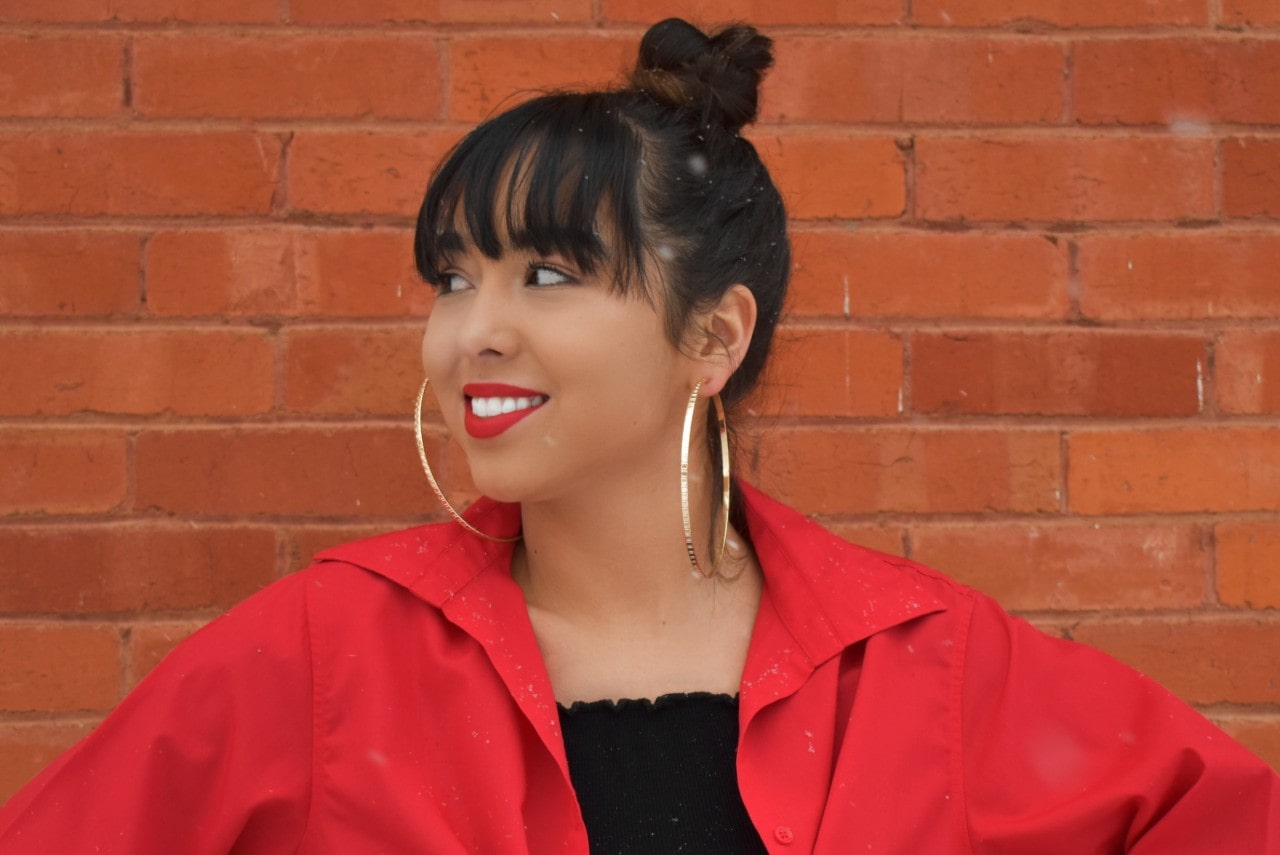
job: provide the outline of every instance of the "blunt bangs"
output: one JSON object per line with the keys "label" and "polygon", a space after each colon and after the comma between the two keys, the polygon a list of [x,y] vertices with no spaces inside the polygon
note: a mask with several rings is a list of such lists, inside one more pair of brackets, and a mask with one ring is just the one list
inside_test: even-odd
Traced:
{"label": "blunt bangs", "polygon": [[561,255],[587,275],[611,268],[613,290],[626,294],[632,282],[643,285],[644,249],[637,192],[642,145],[637,134],[622,118],[615,93],[564,93],[538,97],[478,126],[449,153],[433,177],[417,219],[414,250],[418,271],[427,282],[440,287],[453,258],[473,247],[491,259],[499,259],[507,249],[529,250],[541,256]]}

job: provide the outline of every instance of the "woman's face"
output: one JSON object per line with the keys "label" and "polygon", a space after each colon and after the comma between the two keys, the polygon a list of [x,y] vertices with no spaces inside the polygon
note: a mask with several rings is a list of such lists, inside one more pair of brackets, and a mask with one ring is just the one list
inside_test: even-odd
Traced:
{"label": "woman's face", "polygon": [[428,320],[422,358],[448,429],[465,450],[476,486],[486,494],[504,501],[539,501],[638,472],[669,471],[676,460],[685,401],[699,375],[699,363],[676,348],[665,336],[660,308],[638,296],[619,296],[600,275],[583,275],[563,259],[539,257],[530,251],[509,250],[497,261],[473,250],[456,258]]}

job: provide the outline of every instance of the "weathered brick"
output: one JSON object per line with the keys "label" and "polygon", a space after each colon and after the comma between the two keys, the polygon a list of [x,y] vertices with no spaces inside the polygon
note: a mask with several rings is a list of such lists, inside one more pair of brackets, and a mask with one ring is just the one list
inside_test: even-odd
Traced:
{"label": "weathered brick", "polygon": [[1140,431],[1084,430],[1068,434],[1070,508],[1077,514],[1177,513],[1211,511],[1273,511],[1280,506],[1280,429],[1263,427],[1185,427]]}
{"label": "weathered brick", "polygon": [[56,330],[0,332],[0,415],[64,415],[76,413],[211,415],[240,415],[266,412],[273,406],[275,350],[269,334],[259,331],[162,331],[134,330],[87,331],[77,327]]}
{"label": "weathered brick", "polygon": [[279,17],[280,0],[220,0],[216,4],[203,0],[61,0],[53,4],[45,0],[0,0],[0,21],[70,23],[119,21],[123,22],[260,23],[275,22]]}
{"label": "weathered brick", "polygon": [[268,213],[276,186],[279,144],[275,137],[240,131],[192,132],[103,132],[87,133],[0,133],[0,215],[150,215],[171,216],[213,214],[236,215]]}
{"label": "weathered brick", "polygon": [[1067,315],[1067,243],[1053,236],[1006,233],[957,233],[900,231],[798,230],[793,233],[794,271],[788,305],[796,314],[856,317],[967,318],[1061,318]]}
{"label": "weathered brick", "polygon": [[605,20],[648,25],[668,17],[682,17],[711,29],[720,22],[745,21],[759,27],[778,25],[837,25],[844,26],[897,24],[903,18],[903,8],[900,0],[809,0],[803,3],[779,3],[774,0],[601,0],[601,18]]}
{"label": "weathered brick", "polygon": [[494,36],[461,36],[451,41],[448,99],[448,116],[454,120],[474,123],[487,117],[500,107],[507,107],[535,91],[598,87],[615,84],[623,78],[635,61],[636,39],[598,30],[591,30],[575,36],[541,35],[537,38]]}
{"label": "weathered brick", "polygon": [[764,433],[760,441],[759,481],[783,500],[813,514],[918,513],[979,513],[997,511],[1028,513],[1057,510],[1060,485],[1058,438],[1054,431],[993,429],[947,430],[934,429],[805,427]]}
{"label": "weathered brick", "polygon": [[1261,619],[1247,620],[1214,620],[1183,618],[1150,618],[1134,620],[1101,620],[1084,622],[1076,626],[1073,635],[1076,640],[1098,647],[1150,676],[1187,701],[1204,704],[1227,703],[1275,703],[1280,701],[1280,622]]}
{"label": "weathered brick", "polygon": [[169,316],[366,316],[425,317],[432,302],[432,290],[417,276],[412,257],[412,232],[401,230],[251,228],[241,229],[159,232],[147,243],[147,308],[154,314]]}
{"label": "weathered brick", "polygon": [[1036,221],[1095,222],[1136,220],[1174,220],[1207,218],[1213,214],[1213,141],[1195,138],[1006,136],[997,138],[919,137],[915,144],[917,164],[917,213],[922,219],[942,221]]}
{"label": "weathered brick", "polygon": [[906,195],[904,158],[892,139],[881,137],[861,137],[830,133],[816,134],[756,134],[752,139],[783,197],[789,216],[795,219],[896,217],[904,212]]}
{"label": "weathered brick", "polygon": [[1265,27],[1280,25],[1280,7],[1270,0],[1221,0],[1221,12],[1220,19],[1225,25],[1232,26]]}
{"label": "weathered brick", "polygon": [[12,317],[50,315],[80,316],[136,313],[141,306],[141,237],[136,234],[66,230],[52,231],[0,230],[0,313]]}
{"label": "weathered brick", "polygon": [[1221,602],[1228,606],[1259,609],[1280,607],[1280,523],[1231,522],[1218,524],[1214,529],[1217,591]]}
{"label": "weathered brick", "polygon": [[918,24],[962,27],[973,26],[1011,25],[1021,27],[1048,25],[1058,27],[1122,27],[1152,25],[1205,25],[1209,23],[1207,4],[1201,0],[1117,0],[1105,3],[1081,2],[1077,0],[912,0],[913,20]]}
{"label": "weathered brick", "polygon": [[417,133],[329,132],[299,132],[291,144],[287,172],[290,208],[300,211],[323,214],[388,214],[408,217],[416,214],[421,204],[430,175],[439,161],[459,137],[455,131]]}
{"label": "weathered brick", "polygon": [[0,430],[0,513],[15,515],[30,514],[98,513],[113,510],[124,501],[126,489],[125,440],[123,434],[111,431],[79,429],[41,430],[16,428]]}
{"label": "weathered brick", "polygon": [[1065,57],[1059,44],[1041,39],[929,38],[925,39],[841,38],[826,36],[779,36],[776,67],[766,79],[761,112],[765,121],[982,124],[1053,123],[1062,121]]}
{"label": "weathered brick", "polygon": [[1256,414],[1280,414],[1280,330],[1234,329],[1222,335],[1215,348],[1215,372],[1217,400],[1220,408],[1226,412]]}
{"label": "weathered brick", "polygon": [[421,355],[422,328],[371,329],[363,327],[352,329],[291,330],[284,337],[283,388],[285,409],[310,413],[348,414],[409,415],[424,374]]}
{"label": "weathered brick", "polygon": [[592,0],[363,0],[359,3],[352,3],[347,0],[291,0],[289,9],[291,21],[308,24],[346,24],[400,22],[440,23],[547,24],[591,21]]}
{"label": "weathered brick", "polygon": [[873,417],[891,417],[898,414],[902,399],[903,351],[901,338],[890,333],[834,328],[785,328],[779,331],[770,361],[763,399],[752,407],[763,415]]}
{"label": "weathered brick", "polygon": [[0,589],[0,613],[25,613],[92,614],[229,607],[276,578],[275,535],[268,529],[233,529],[114,524],[110,526],[78,526],[0,527],[0,562],[7,583]]}
{"label": "weathered brick", "polygon": [[[434,499],[417,465],[411,429],[405,428],[283,428],[159,430],[143,431],[137,438],[137,506],[179,514],[218,516],[293,516],[332,517],[409,516],[431,509]],[[464,461],[440,454],[441,441],[428,432],[429,452],[446,484]]]}
{"label": "weathered brick", "polygon": [[60,117],[105,116],[120,112],[124,105],[124,39],[119,37],[81,36],[5,36],[0,40],[0,115],[24,117]]}
{"label": "weathered brick", "polygon": [[223,36],[167,35],[134,39],[132,71],[134,109],[146,116],[292,117],[424,119],[437,117],[440,106],[440,69],[434,38],[422,35],[358,36]]}
{"label": "weathered brick", "polygon": [[1209,123],[1222,122],[1266,124],[1280,123],[1280,42],[1253,39],[1207,40],[1202,37],[1171,39],[1113,39],[1081,41],[1074,46],[1074,106],[1077,119],[1084,124],[1165,124],[1177,132],[1209,133]]}
{"label": "weathered brick", "polygon": [[978,414],[1043,414],[1124,416],[1190,415],[1200,412],[1207,348],[1203,337],[1157,333],[1027,332],[968,332],[964,330],[914,334],[911,339],[911,410],[935,415]]}
{"label": "weathered brick", "polygon": [[40,623],[21,621],[2,621],[0,625],[0,711],[103,711],[111,708],[119,698],[120,660],[119,636],[113,627],[100,625]]}
{"label": "weathered brick", "polygon": [[1193,319],[1267,317],[1280,313],[1280,288],[1275,288],[1275,271],[1280,268],[1280,235],[1266,232],[1225,232],[1209,231],[1087,235],[1080,239],[1078,256],[1081,310],[1086,316],[1102,320],[1155,319]]}
{"label": "weathered brick", "polygon": [[1280,138],[1236,137],[1224,141],[1222,151],[1223,212],[1230,217],[1280,217]]}
{"label": "weathered brick", "polygon": [[934,566],[996,598],[1006,608],[1024,611],[1142,609],[1186,609],[1204,604],[1210,560],[1205,537],[1197,526],[1182,524],[1093,523],[1068,521],[1032,525],[1017,523],[930,525],[911,526],[912,559]]}

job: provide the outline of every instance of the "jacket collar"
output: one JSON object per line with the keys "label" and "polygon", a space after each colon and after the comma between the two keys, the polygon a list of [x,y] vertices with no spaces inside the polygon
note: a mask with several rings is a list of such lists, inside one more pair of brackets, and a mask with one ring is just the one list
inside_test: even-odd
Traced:
{"label": "jacket collar", "polygon": [[[912,562],[849,544],[810,520],[745,483],[739,484],[751,538],[764,573],[766,607],[774,613],[812,668],[851,645],[895,625],[947,607],[949,580]],[[335,547],[319,553],[316,560],[337,560],[356,565],[388,578],[446,612],[459,593],[478,584],[486,592],[520,596],[509,574],[512,544],[483,540],[451,522],[417,527]],[[465,512],[464,517],[481,531],[507,535],[519,532],[520,506],[480,498]]]}

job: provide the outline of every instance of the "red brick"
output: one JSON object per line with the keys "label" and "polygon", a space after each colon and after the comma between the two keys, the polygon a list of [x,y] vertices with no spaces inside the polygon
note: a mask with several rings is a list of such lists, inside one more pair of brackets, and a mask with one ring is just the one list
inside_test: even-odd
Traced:
{"label": "red brick", "polygon": [[440,69],[433,37],[421,35],[360,36],[348,34],[335,37],[313,36],[232,37],[195,35],[145,37],[135,38],[132,70],[134,107],[142,116],[291,117],[434,118],[440,107]]}
{"label": "red brick", "polygon": [[1054,123],[1062,121],[1065,61],[1061,45],[1045,40],[996,40],[972,38],[891,39],[875,38],[854,39],[803,36],[778,39],[776,68],[766,80],[761,117],[767,121],[798,121],[983,124],[988,123]]}
{"label": "red brick", "polygon": [[827,528],[838,536],[852,543],[888,554],[901,556],[905,555],[904,542],[904,529],[900,526],[869,523],[846,523],[828,523]]}
{"label": "red brick", "polygon": [[120,663],[119,637],[114,627],[79,624],[58,625],[8,621],[0,624],[0,711],[37,711],[108,710],[119,698]]}
{"label": "red brick", "polygon": [[236,415],[267,412],[274,403],[274,349],[269,334],[259,331],[135,331],[131,330],[87,331],[78,327],[55,330],[0,332],[0,415],[62,415],[85,412],[142,415]]}
{"label": "red brick", "polygon": [[1276,287],[1276,270],[1280,268],[1280,234],[1203,231],[1116,235],[1087,235],[1079,239],[1080,308],[1086,316],[1102,320],[1127,319],[1188,319],[1272,317],[1280,312],[1280,288]]}
{"label": "red brick", "polygon": [[124,101],[124,40],[120,38],[65,36],[52,37],[0,36],[0,78],[5,84],[0,90],[0,115],[28,117],[77,116],[105,116],[120,112]]}
{"label": "red brick", "polygon": [[780,3],[775,0],[601,0],[601,16],[604,21],[650,24],[668,17],[681,17],[709,28],[728,21],[747,21],[756,26],[785,25],[870,25],[898,23],[902,18],[903,6],[900,0],[808,0],[802,3]]}
{"label": "red brick", "polygon": [[1280,547],[1280,523],[1242,523],[1219,523],[1215,528],[1217,593],[1222,603],[1229,606],[1258,609],[1280,608]]}
{"label": "red brick", "polygon": [[1073,512],[1086,514],[1165,513],[1213,511],[1273,511],[1280,506],[1280,428],[1224,427],[1212,428],[1181,428],[1125,432],[1103,430],[1071,433],[1068,438],[1070,506]]}
{"label": "red brick", "polygon": [[274,137],[245,132],[58,133],[0,134],[0,214],[131,215],[265,214],[270,210],[279,158],[279,143]]}
{"label": "red brick", "polygon": [[1280,330],[1261,330],[1235,329],[1226,333],[1220,338],[1215,351],[1215,373],[1217,401],[1222,410],[1233,413],[1264,414],[1280,414]]}
{"label": "red brick", "polygon": [[1280,623],[1266,620],[1236,621],[1181,618],[1147,619],[1086,622],[1077,626],[1072,634],[1076,640],[1097,647],[1126,662],[1159,682],[1188,702],[1205,704],[1220,703],[1275,703],[1280,701]]}
{"label": "red brick", "polygon": [[33,21],[63,23],[120,21],[129,22],[263,23],[277,21],[279,14],[279,0],[220,0],[216,4],[203,0],[61,0],[53,4],[45,0],[0,0],[0,21]]}
{"label": "red brick", "polygon": [[141,307],[141,236],[128,234],[68,230],[62,231],[0,230],[0,314],[11,316],[63,315],[70,316],[106,315],[120,313],[133,314]]}
{"label": "red brick", "polygon": [[890,333],[836,328],[784,328],[777,334],[760,400],[753,401],[752,409],[763,415],[871,417],[892,417],[897,415],[901,404],[903,369],[903,350],[901,338]]}
{"label": "red brick", "polygon": [[274,533],[266,529],[180,528],[149,525],[123,527],[114,523],[110,526],[0,528],[0,553],[4,556],[6,583],[0,590],[0,612],[28,613],[93,614],[181,609],[227,608],[275,579],[276,545]]}
{"label": "red brick", "polygon": [[406,416],[411,413],[414,401],[424,375],[421,352],[423,330],[419,327],[409,328],[371,329],[367,328],[294,330],[287,332],[284,341],[284,407],[289,410],[320,414],[368,414]]}
{"label": "red brick", "polygon": [[806,134],[755,135],[752,140],[786,201],[788,215],[794,219],[895,217],[903,213],[906,202],[905,167],[903,156],[891,138],[861,137],[836,133]]}
{"label": "red brick", "polygon": [[911,340],[911,410],[936,415],[975,414],[1041,414],[1123,416],[1192,415],[1203,409],[1200,401],[1207,351],[1203,338],[1168,334],[1069,332],[1007,333],[958,331],[914,334]]}
{"label": "red brick", "polygon": [[592,20],[591,0],[363,0],[359,3],[352,3],[347,0],[290,0],[290,17],[294,22],[312,24],[404,22],[439,23],[483,23],[504,24],[574,22],[586,22]]}
{"label": "red brick", "polygon": [[[179,514],[218,516],[252,515],[325,517],[411,516],[432,509],[434,499],[417,464],[412,433],[406,421],[404,428],[262,428],[143,431],[137,438],[137,506]],[[428,433],[429,454],[444,483],[450,483],[458,470],[465,470],[465,459],[440,453],[441,442]]]}
{"label": "red brick", "polygon": [[359,525],[313,525],[297,526],[286,529],[286,571],[292,572],[308,567],[315,555],[321,551],[337,545],[381,535],[387,532],[416,526],[428,521],[444,521],[444,512],[441,508],[438,514],[432,515],[433,520],[425,520],[421,514],[411,519],[407,519],[401,523],[392,522],[388,523],[383,522]]}
{"label": "red brick", "polygon": [[986,26],[1008,24],[1019,26],[1048,25],[1062,27],[1121,27],[1164,24],[1173,25],[1209,24],[1205,0],[1116,0],[1106,3],[1089,3],[1076,0],[913,0],[913,19],[917,24],[955,26]]}
{"label": "red brick", "polygon": [[1205,603],[1210,559],[1202,532],[1196,526],[1065,522],[1045,524],[973,524],[912,527],[912,558],[935,567],[995,597],[1007,608],[1026,611],[1190,608]]}
{"label": "red brick", "polygon": [[107,512],[115,508],[124,500],[126,475],[125,442],[123,435],[107,431],[2,429],[0,436],[0,514],[47,514]]}
{"label": "red brick", "polygon": [[919,138],[916,142],[918,215],[926,220],[997,221],[1062,221],[1173,220],[1210,217],[1213,213],[1213,146],[1211,140],[1144,137],[1118,138],[1009,137],[1001,138]]}
{"label": "red brick", "polygon": [[246,229],[158,232],[147,244],[147,281],[148,309],[154,314],[170,316],[369,316],[424,317],[432,304],[432,291],[415,272],[412,254],[412,232],[398,230]]}
{"label": "red brick", "polygon": [[590,30],[575,36],[548,35],[531,38],[501,37],[459,37],[451,42],[448,93],[448,114],[451,119],[472,122],[484,119],[499,109],[511,106],[536,91],[593,88],[615,84],[622,80],[635,63],[637,39]]}
{"label": "red brick", "polygon": [[289,205],[296,210],[326,214],[388,214],[404,216],[416,215],[430,177],[436,165],[458,138],[457,131],[405,133],[299,133],[291,145],[288,167]]}
{"label": "red brick", "polygon": [[1225,140],[1222,147],[1223,213],[1235,217],[1280,217],[1280,138],[1237,137]]}
{"label": "red brick", "polygon": [[59,755],[90,732],[92,724],[86,721],[60,723],[16,722],[0,723],[0,804],[2,804]]}
{"label": "red brick", "polygon": [[142,623],[134,625],[130,630],[128,646],[129,664],[127,678],[127,686],[131,689],[180,643],[206,623],[202,621],[197,621]]}
{"label": "red brick", "polygon": [[1262,27],[1280,25],[1280,7],[1271,0],[1221,0],[1222,6],[1220,18],[1221,22],[1229,26],[1243,26]]}
{"label": "red brick", "polygon": [[760,481],[779,498],[811,514],[918,513],[978,513],[996,511],[1030,513],[1057,510],[1060,485],[1058,437],[1055,432],[1001,429],[945,430],[886,428],[838,428],[818,427],[765,432],[760,441]]}
{"label": "red brick", "polygon": [[1280,716],[1270,715],[1247,716],[1233,715],[1228,717],[1222,716],[1213,716],[1213,721],[1227,733],[1271,766],[1273,770],[1280,772]]}
{"label": "red brick", "polygon": [[1207,133],[1209,121],[1269,124],[1280,123],[1280,97],[1260,97],[1260,92],[1280,96],[1280,42],[1251,40],[1211,41],[1200,39],[1114,39],[1082,41],[1074,46],[1074,103],[1077,119],[1084,124],[1167,124],[1176,132],[1187,130],[1199,134]]}
{"label": "red brick", "polygon": [[793,233],[795,263],[788,308],[798,314],[862,317],[922,317],[1061,318],[1067,315],[1067,246],[1056,237],[1030,234],[823,230]]}

